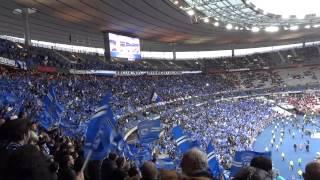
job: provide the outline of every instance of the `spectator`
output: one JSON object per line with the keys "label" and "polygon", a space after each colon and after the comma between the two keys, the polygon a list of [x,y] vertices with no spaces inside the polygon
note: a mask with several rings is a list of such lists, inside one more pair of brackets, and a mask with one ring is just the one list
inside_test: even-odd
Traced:
{"label": "spectator", "polygon": [[247,167],[242,169],[235,175],[235,177],[231,180],[271,180],[273,179],[271,175],[267,172],[264,170],[257,168],[251,167]]}
{"label": "spectator", "polygon": [[256,157],[251,160],[250,165],[252,167],[253,167],[264,170],[268,172],[271,172],[272,168],[272,163],[271,159],[261,156],[257,157]]}
{"label": "spectator", "polygon": [[51,163],[49,162],[35,146],[31,145],[25,145],[14,151],[10,157],[7,162],[7,166],[5,169],[3,179],[12,180],[48,180],[57,180],[56,169],[56,167],[52,167]]}
{"label": "spectator", "polygon": [[208,162],[206,154],[199,150],[199,149],[193,148],[195,149],[192,149],[183,155],[181,162],[182,173],[191,178],[197,178],[212,179],[212,176],[208,170]]}
{"label": "spectator", "polygon": [[320,178],[320,163],[317,161],[313,161],[315,162],[311,162],[307,164],[305,168],[305,173],[304,171],[303,176],[304,180],[319,180]]}
{"label": "spectator", "polygon": [[145,162],[141,167],[140,169],[142,177],[141,180],[157,180],[159,175],[158,172],[158,171],[154,163],[149,161],[150,162]]}
{"label": "spectator", "polygon": [[62,162],[60,162],[60,166],[61,166],[59,170],[58,177],[59,177],[58,180],[68,180],[75,179],[76,177],[76,173],[73,168],[74,164],[74,160],[72,156],[70,155],[66,155],[62,158]]}
{"label": "spectator", "polygon": [[109,158],[107,158],[102,162],[101,171],[101,180],[106,180],[111,178],[109,177],[112,177],[113,172],[117,169],[116,158],[117,160],[117,155],[113,153],[110,153],[108,157]]}

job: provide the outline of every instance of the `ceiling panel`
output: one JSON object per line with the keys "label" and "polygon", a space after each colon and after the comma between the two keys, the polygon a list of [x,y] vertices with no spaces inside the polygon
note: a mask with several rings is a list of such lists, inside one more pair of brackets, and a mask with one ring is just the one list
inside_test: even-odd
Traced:
{"label": "ceiling panel", "polygon": [[[305,40],[319,40],[320,34],[319,30],[305,30],[294,32],[281,32],[273,34],[268,34],[263,32],[255,34],[248,31],[228,31],[223,27],[215,27],[211,24],[197,23],[193,20],[182,10],[167,0],[59,0],[1,0],[0,9],[0,33],[10,35],[15,35],[23,38],[23,21],[21,16],[13,14],[12,10],[23,7],[36,8],[37,13],[30,15],[30,26],[32,39],[70,44],[69,39],[70,34],[72,38],[72,44],[77,45],[99,47],[103,47],[103,42],[102,31],[112,31],[137,36],[141,38],[142,50],[155,51],[171,51],[172,47],[171,43],[176,43],[176,51],[228,49],[238,47],[245,47],[274,45]],[[230,8],[226,4],[226,8]]]}

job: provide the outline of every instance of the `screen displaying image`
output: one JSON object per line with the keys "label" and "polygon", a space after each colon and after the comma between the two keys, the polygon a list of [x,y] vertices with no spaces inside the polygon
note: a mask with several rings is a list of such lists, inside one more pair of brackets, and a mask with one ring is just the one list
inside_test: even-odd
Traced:
{"label": "screen displaying image", "polygon": [[140,46],[140,40],[137,38],[135,38],[124,36],[111,33],[109,33],[109,39],[110,51],[111,57],[116,58],[125,58],[131,61],[133,61],[141,59]]}

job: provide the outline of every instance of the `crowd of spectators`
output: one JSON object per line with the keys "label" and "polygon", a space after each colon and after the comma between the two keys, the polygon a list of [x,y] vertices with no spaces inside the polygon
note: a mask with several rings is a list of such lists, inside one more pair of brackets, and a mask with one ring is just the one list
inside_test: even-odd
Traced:
{"label": "crowd of spectators", "polygon": [[171,60],[146,60],[131,62],[123,60],[107,60],[98,54],[94,54],[74,53],[37,47],[31,47],[25,48],[24,45],[6,40],[0,38],[0,56],[15,60],[21,60],[26,61],[29,67],[35,67],[39,65],[59,68],[64,69],[74,69],[83,70],[102,69],[111,70],[152,71],[163,70],[161,71],[187,70],[224,69],[224,70],[235,69],[241,69],[245,68],[252,69],[258,69],[291,66],[297,64],[301,65],[302,64],[308,65],[313,64],[318,64],[317,60],[320,55],[317,46],[314,46],[269,52],[250,55],[224,58],[213,58],[206,59],[170,61]]}
{"label": "crowd of spectators", "polygon": [[[233,156],[236,150],[251,150],[256,137],[271,121],[282,120],[283,116],[272,111],[273,104],[260,99],[232,99],[220,101],[209,99],[205,102],[198,104],[193,100],[186,100],[181,103],[174,103],[168,104],[158,110],[164,130],[160,140],[154,147],[159,154],[168,154],[172,159],[181,160],[182,174],[172,171],[158,171],[155,166],[156,157],[152,162],[147,162],[141,167],[139,175],[138,167],[124,157],[112,153],[102,162],[90,162],[84,173],[80,171],[84,160],[82,149],[83,141],[83,131],[76,135],[62,127],[46,130],[38,126],[37,121],[41,116],[43,105],[42,99],[48,92],[49,87],[53,86],[56,91],[58,100],[65,109],[62,115],[62,121],[69,122],[76,126],[81,126],[86,122],[99,106],[99,100],[103,98],[108,91],[112,91],[112,106],[114,115],[118,118],[150,103],[155,92],[160,98],[162,102],[170,102],[175,99],[182,98],[188,99],[194,96],[201,96],[205,99],[212,94],[223,92],[230,93],[221,99],[239,95],[248,95],[259,91],[238,91],[242,84],[246,85],[244,89],[252,89],[268,83],[278,86],[281,82],[281,78],[269,72],[251,72],[251,74],[203,75],[159,76],[121,77],[107,77],[49,74],[40,74],[36,72],[11,70],[0,66],[0,95],[6,95],[4,99],[0,99],[0,106],[3,100],[9,102],[0,107],[0,159],[0,179],[20,179],[24,176],[30,177],[29,179],[100,179],[152,179],[170,177],[174,179],[194,179],[193,177],[213,178],[208,169],[207,160],[203,152],[211,141],[216,146],[216,157],[226,170],[231,166]],[[0,56],[34,62],[47,66],[56,66],[59,58],[53,51],[37,48],[31,49],[31,55],[14,43],[0,40]],[[193,140],[199,143],[199,149],[195,149],[181,156],[176,153],[177,148],[170,135],[173,127],[178,124],[182,126]],[[304,100],[294,97],[287,100],[291,103],[301,102],[299,106],[309,108],[310,104],[315,106],[316,97],[308,96]],[[137,124],[129,123],[128,119],[119,119],[119,126],[124,132]],[[81,66],[91,68],[84,59],[90,59],[77,57]],[[58,67],[67,68],[75,68],[71,66],[65,66],[64,62]],[[273,91],[276,89],[264,89],[262,93]],[[28,162],[37,159],[33,165],[29,167]],[[246,172],[252,175],[253,170],[249,168]],[[110,67],[101,65],[99,59],[98,67]],[[128,68],[120,63],[121,67]],[[231,64],[228,68],[232,68]]]}

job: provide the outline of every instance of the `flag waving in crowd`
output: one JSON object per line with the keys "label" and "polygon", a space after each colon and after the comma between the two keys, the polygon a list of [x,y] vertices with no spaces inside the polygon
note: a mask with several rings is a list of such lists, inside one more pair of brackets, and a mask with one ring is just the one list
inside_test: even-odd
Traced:
{"label": "flag waving in crowd", "polygon": [[260,156],[267,157],[265,158],[271,159],[271,152],[261,152],[263,153],[252,151],[237,151],[235,155],[234,159],[232,163],[231,172],[230,177],[234,177],[241,168],[245,167],[250,166],[250,163],[253,158]]}
{"label": "flag waving in crowd", "polygon": [[55,124],[59,121],[60,121],[61,115],[64,109],[58,102],[53,86],[52,85],[49,89],[49,91],[45,97],[44,98],[44,111],[42,115],[40,117],[39,122],[44,128],[49,129]]}
{"label": "flag waving in crowd", "polygon": [[112,109],[109,103],[111,96],[111,92],[103,99],[101,107],[97,111],[91,118],[88,126],[85,138],[85,143],[84,150],[86,157],[92,160],[100,160],[104,159],[111,149],[114,139],[117,135],[115,120],[113,116]]}
{"label": "flag waving in crowd", "polygon": [[181,153],[185,153],[186,152],[192,148],[192,142],[191,142],[189,137],[184,133],[182,128],[181,126],[177,126],[172,129],[172,134],[174,139],[176,143],[176,144],[181,152]]}
{"label": "flag waving in crowd", "polygon": [[220,168],[219,167],[219,163],[216,158],[215,155],[216,154],[214,146],[211,141],[208,146],[207,151],[208,164],[212,174],[213,174],[214,177],[218,177],[221,176]]}
{"label": "flag waving in crowd", "polygon": [[161,128],[161,126],[160,119],[156,120],[147,120],[143,121],[138,124],[138,131],[139,139],[141,144],[148,143],[150,143],[158,139],[159,139]]}
{"label": "flag waving in crowd", "polygon": [[150,103],[157,103],[161,101],[160,96],[154,91],[156,90],[153,90],[150,101]]}

